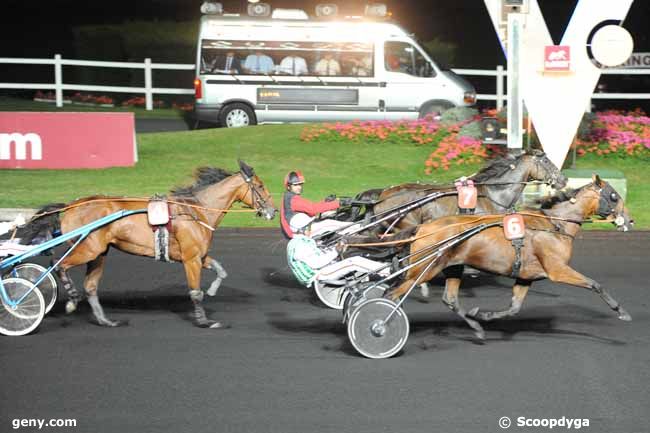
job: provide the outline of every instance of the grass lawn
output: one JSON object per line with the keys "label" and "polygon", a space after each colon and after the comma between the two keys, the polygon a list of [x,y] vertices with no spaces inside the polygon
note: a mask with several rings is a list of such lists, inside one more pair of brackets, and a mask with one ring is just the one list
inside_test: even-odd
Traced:
{"label": "grass lawn", "polygon": [[[98,170],[0,170],[3,188],[0,192],[0,207],[33,207],[52,202],[65,202],[76,198],[94,194],[145,196],[168,191],[171,187],[191,183],[193,168],[204,165],[212,165],[236,171],[238,156],[253,166],[274,195],[276,207],[280,205],[283,177],[291,169],[301,169],[307,178],[305,197],[319,200],[329,194],[353,195],[362,190],[410,181],[447,182],[462,175],[472,174],[479,166],[464,166],[426,176],[423,163],[431,151],[429,146],[401,145],[390,144],[304,143],[298,138],[304,125],[265,125],[240,129],[211,129],[174,133],[142,134],[138,136],[139,162],[134,168],[118,168]],[[639,161],[609,161],[589,157],[578,160],[578,168],[615,168],[624,172],[628,179],[628,206],[639,228],[650,229],[650,187],[643,177],[647,164]],[[278,226],[277,220],[269,223],[246,214],[230,214],[225,221],[226,226]]]}
{"label": "grass lawn", "polygon": [[143,108],[127,107],[110,107],[88,106],[72,104],[65,104],[60,108],[56,107],[56,103],[34,101],[26,99],[8,97],[0,96],[0,111],[28,111],[51,112],[133,112],[136,118],[156,118],[165,119],[176,118],[180,119],[184,118],[185,113],[183,111],[174,109],[156,109],[149,112]]}

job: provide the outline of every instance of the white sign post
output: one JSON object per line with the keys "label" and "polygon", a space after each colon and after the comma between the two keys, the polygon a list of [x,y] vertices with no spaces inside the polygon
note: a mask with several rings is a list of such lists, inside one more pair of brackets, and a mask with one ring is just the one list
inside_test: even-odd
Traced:
{"label": "white sign post", "polygon": [[521,42],[524,29],[524,23],[525,15],[517,13],[508,13],[508,30],[507,35],[508,39],[507,48],[508,79],[507,94],[507,128],[508,132],[507,139],[507,146],[509,151],[521,151],[523,144],[523,138],[522,134],[523,126],[523,98],[520,88],[520,68],[521,50],[522,46]]}

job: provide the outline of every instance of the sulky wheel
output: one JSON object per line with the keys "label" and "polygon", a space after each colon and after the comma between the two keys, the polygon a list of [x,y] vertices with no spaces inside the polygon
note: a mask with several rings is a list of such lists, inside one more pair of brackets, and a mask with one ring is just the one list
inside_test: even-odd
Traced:
{"label": "sulky wheel", "polygon": [[343,309],[344,301],[345,296],[342,296],[345,286],[341,285],[339,286],[329,285],[317,279],[314,282],[314,289],[316,294],[323,304],[330,308],[338,310]]}
{"label": "sulky wheel", "polygon": [[[409,333],[409,322],[405,313],[400,307],[395,310],[397,304],[387,299],[378,298],[365,301],[353,311],[348,322],[348,337],[355,349],[362,355],[369,358],[378,359],[389,358],[401,350],[407,341]],[[386,319],[394,309],[395,311],[387,322]]]}
{"label": "sulky wheel", "polygon": [[0,333],[11,336],[18,336],[28,334],[38,327],[44,316],[45,312],[45,305],[43,297],[39,290],[29,281],[21,278],[9,278],[2,281],[6,294],[11,301],[17,301],[24,296],[24,298],[19,304],[12,306],[8,300],[1,296],[2,307],[0,307]]}
{"label": "sulky wheel", "polygon": [[349,292],[344,295],[343,312],[344,317],[343,322],[345,323],[355,309],[364,302],[369,299],[382,298],[389,287],[385,284],[380,284],[369,290],[365,289],[375,284],[371,282],[364,282],[359,284],[352,294]]}
{"label": "sulky wheel", "polygon": [[[8,277],[25,279],[35,284],[41,276],[47,272],[47,269],[40,265],[32,263],[26,263],[14,267],[7,275]],[[45,314],[47,314],[53,307],[57,299],[57,284],[55,279],[49,272],[38,285],[37,287],[43,296],[45,304]]]}

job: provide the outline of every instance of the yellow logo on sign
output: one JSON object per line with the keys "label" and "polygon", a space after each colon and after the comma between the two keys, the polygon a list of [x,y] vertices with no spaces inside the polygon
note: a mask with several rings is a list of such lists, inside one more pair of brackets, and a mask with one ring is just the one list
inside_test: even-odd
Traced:
{"label": "yellow logo on sign", "polygon": [[278,92],[272,92],[266,91],[268,92],[260,92],[260,97],[280,97],[280,93]]}

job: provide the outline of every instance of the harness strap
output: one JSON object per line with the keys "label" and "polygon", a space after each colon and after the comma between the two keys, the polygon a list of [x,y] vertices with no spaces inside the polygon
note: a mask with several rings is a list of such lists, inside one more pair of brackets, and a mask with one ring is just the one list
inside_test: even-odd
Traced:
{"label": "harness strap", "polygon": [[515,259],[513,263],[511,277],[518,280],[522,264],[521,254],[521,250],[524,244],[524,238],[519,238],[511,241],[515,251]]}

